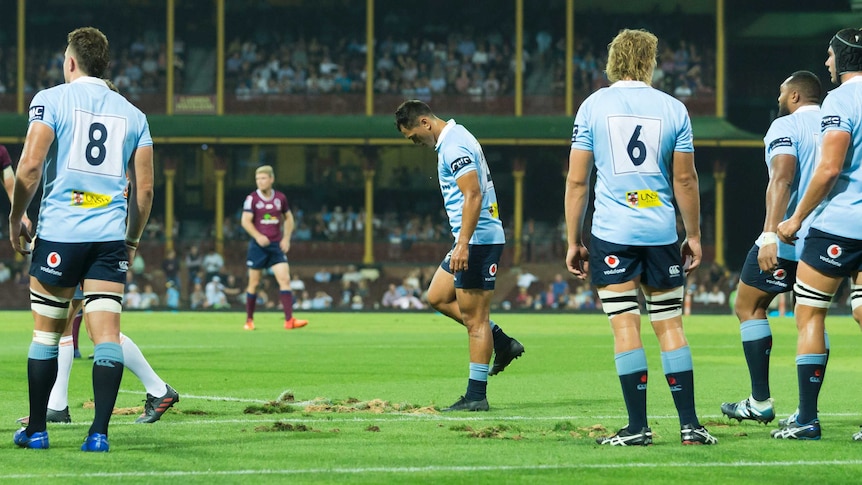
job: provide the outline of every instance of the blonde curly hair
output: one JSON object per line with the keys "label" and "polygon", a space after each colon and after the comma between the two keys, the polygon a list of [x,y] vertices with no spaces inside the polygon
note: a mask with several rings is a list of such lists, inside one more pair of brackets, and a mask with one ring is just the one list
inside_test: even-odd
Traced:
{"label": "blonde curly hair", "polygon": [[619,33],[608,46],[608,59],[606,67],[606,73],[611,84],[620,80],[636,80],[651,84],[653,74],[656,64],[656,60],[658,39],[654,34],[642,29],[637,30],[623,29]]}

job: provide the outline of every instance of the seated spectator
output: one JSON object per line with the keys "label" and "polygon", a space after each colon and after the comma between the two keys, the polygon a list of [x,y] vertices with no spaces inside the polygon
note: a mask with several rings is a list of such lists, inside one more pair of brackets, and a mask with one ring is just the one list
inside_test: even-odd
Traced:
{"label": "seated spectator", "polygon": [[569,286],[568,281],[564,280],[562,274],[558,273],[554,277],[552,284],[553,292],[555,301],[559,302],[564,300],[568,297],[570,290]]}
{"label": "seated spectator", "polygon": [[692,300],[694,303],[705,304],[709,304],[709,294],[704,284],[700,284],[695,291]]}
{"label": "seated spectator", "polygon": [[357,283],[361,281],[364,277],[362,273],[357,270],[356,266],[351,264],[352,265],[348,265],[347,270],[343,273],[342,277],[342,281],[350,283]]}
{"label": "seated spectator", "polygon": [[261,308],[265,308],[269,309],[274,307],[274,303],[270,300],[266,290],[263,288],[259,288],[256,294],[256,306]]}
{"label": "seated spectator", "polygon": [[185,263],[188,274],[189,284],[192,285],[195,277],[200,270],[203,262],[203,257],[200,253],[199,247],[196,245],[192,245],[185,257]]}
{"label": "seated spectator", "polygon": [[11,269],[2,262],[0,262],[0,284],[4,283],[10,280],[12,276]]}
{"label": "seated spectator", "polygon": [[178,285],[169,279],[166,284],[165,300],[165,304],[168,309],[175,310],[179,310],[180,300],[180,293],[178,289]]}
{"label": "seated spectator", "polygon": [[549,309],[553,308],[557,308],[557,303],[558,301],[555,295],[554,290],[553,283],[549,283],[544,291],[542,291],[536,299],[536,302],[539,306],[539,308]]}
{"label": "seated spectator", "polygon": [[236,301],[238,297],[241,297],[241,301],[245,302],[245,289],[241,288],[234,274],[229,274],[226,278],[225,285],[224,283],[223,291],[226,296],[229,303],[231,300]]}
{"label": "seated spectator", "polygon": [[519,287],[518,294],[515,299],[515,304],[516,308],[521,309],[531,309],[533,305],[533,297],[529,293],[527,287]]}
{"label": "seated spectator", "polygon": [[518,275],[517,280],[517,285],[519,288],[528,289],[534,282],[538,282],[539,278],[533,274],[528,271],[524,270]]}
{"label": "seated spectator", "polygon": [[219,254],[213,247],[204,257],[202,263],[202,267],[205,272],[207,281],[211,281],[214,276],[219,276],[224,266],[224,260],[221,254]]}
{"label": "seated spectator", "polygon": [[190,306],[193,310],[205,308],[206,300],[206,293],[204,292],[203,285],[199,282],[195,282],[193,285],[193,290],[190,296]]}
{"label": "seated spectator", "polygon": [[596,309],[594,293],[589,284],[582,284],[577,289],[574,295],[570,296],[571,306],[576,309],[587,310]]}
{"label": "seated spectator", "polygon": [[350,309],[353,310],[361,310],[364,308],[363,297],[357,294],[352,297],[350,305]]}
{"label": "seated spectator", "polygon": [[332,308],[332,297],[322,290],[318,290],[312,300],[311,308],[315,310],[328,309]]}
{"label": "seated spectator", "polygon": [[304,282],[301,278],[298,272],[291,274],[290,288],[293,292],[297,293],[305,290],[306,286]]}
{"label": "seated spectator", "polygon": [[140,309],[151,309],[159,306],[160,303],[158,295],[154,291],[152,284],[145,284],[144,290],[141,294]]}
{"label": "seated spectator", "polygon": [[390,283],[387,290],[384,294],[382,298],[381,305],[385,308],[393,308],[396,300],[402,296],[394,283]]}
{"label": "seated spectator", "polygon": [[179,273],[179,261],[174,250],[168,250],[162,262],[162,269],[167,280],[172,282],[177,288],[180,284]]}
{"label": "seated spectator", "polygon": [[309,310],[312,309],[312,300],[310,296],[309,292],[304,290],[301,294],[299,301],[299,306],[294,306],[295,309]]}
{"label": "seated spectator", "polygon": [[136,284],[132,283],[127,286],[127,291],[124,297],[124,306],[129,309],[141,309],[141,295],[138,288]]}
{"label": "seated spectator", "polygon": [[413,294],[408,294],[401,296],[394,301],[392,306],[393,308],[405,310],[410,309],[424,309],[425,305],[420,299],[420,298]]}
{"label": "seated spectator", "polygon": [[723,306],[726,302],[726,295],[719,287],[717,284],[712,286],[712,288],[710,292],[706,294],[706,303],[710,305]]}
{"label": "seated spectator", "polygon": [[220,309],[225,308],[229,308],[229,304],[227,300],[227,297],[224,292],[224,287],[219,276],[213,276],[209,283],[207,283],[205,292],[206,298],[204,306],[206,308]]}
{"label": "seated spectator", "polygon": [[326,283],[330,282],[332,278],[332,274],[325,268],[321,268],[321,269],[317,271],[314,275],[314,281],[320,283]]}

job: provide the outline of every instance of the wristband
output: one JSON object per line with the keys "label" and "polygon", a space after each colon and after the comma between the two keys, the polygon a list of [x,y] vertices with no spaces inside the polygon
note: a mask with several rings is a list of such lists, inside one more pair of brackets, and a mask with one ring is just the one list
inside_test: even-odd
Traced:
{"label": "wristband", "polygon": [[772,244],[778,244],[778,238],[776,232],[763,232],[754,243],[759,247],[761,247]]}
{"label": "wristband", "polygon": [[128,236],[125,240],[125,244],[136,249],[140,241],[140,238],[128,238]]}

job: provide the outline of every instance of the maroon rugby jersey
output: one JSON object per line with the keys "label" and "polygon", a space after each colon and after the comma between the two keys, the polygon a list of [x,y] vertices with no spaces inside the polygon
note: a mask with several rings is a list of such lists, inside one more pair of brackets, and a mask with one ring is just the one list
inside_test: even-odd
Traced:
{"label": "maroon rugby jersey", "polygon": [[289,210],[288,202],[285,195],[279,191],[273,190],[273,196],[269,199],[265,199],[257,189],[245,198],[243,207],[243,211],[252,213],[252,221],[257,231],[268,237],[271,242],[280,242],[282,238],[284,216]]}
{"label": "maroon rugby jersey", "polygon": [[12,167],[12,161],[10,156],[6,148],[2,145],[0,145],[0,172],[2,172],[8,167]]}

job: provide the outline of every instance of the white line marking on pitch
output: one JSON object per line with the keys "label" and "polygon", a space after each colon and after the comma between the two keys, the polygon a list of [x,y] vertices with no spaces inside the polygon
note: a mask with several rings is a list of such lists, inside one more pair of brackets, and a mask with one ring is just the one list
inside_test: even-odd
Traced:
{"label": "white line marking on pitch", "polygon": [[453,473],[552,470],[649,468],[653,469],[670,468],[706,468],[729,467],[741,468],[815,466],[862,466],[862,460],[830,460],[826,461],[737,462],[690,462],[646,463],[642,462],[607,464],[576,464],[484,466],[445,466],[399,467],[335,468],[290,469],[274,470],[270,469],[258,470],[226,470],[222,471],[210,470],[146,472],[107,472],[95,473],[21,474],[0,476],[3,478],[16,479],[67,478],[110,478],[155,477],[213,476],[270,475],[313,475],[336,474],[376,474]]}

